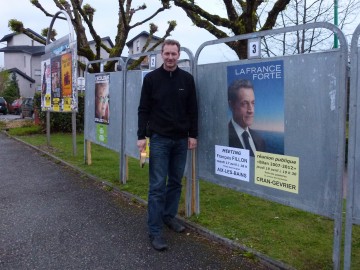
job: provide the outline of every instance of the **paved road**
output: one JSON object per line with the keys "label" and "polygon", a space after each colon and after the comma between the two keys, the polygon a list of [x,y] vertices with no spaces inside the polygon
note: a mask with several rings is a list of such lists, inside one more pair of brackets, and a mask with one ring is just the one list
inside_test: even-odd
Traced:
{"label": "paved road", "polygon": [[11,120],[21,119],[20,115],[9,114],[3,115],[5,114],[0,114],[0,120],[10,121]]}
{"label": "paved road", "polygon": [[170,248],[164,252],[158,252],[151,248],[147,235],[145,207],[131,203],[120,196],[118,192],[105,191],[98,183],[65,166],[54,161],[45,155],[22,143],[12,139],[0,132],[0,269],[136,269],[222,269],[271,269],[264,264],[247,259],[219,244],[208,240],[188,228],[186,234],[176,234],[166,229],[165,235]]}

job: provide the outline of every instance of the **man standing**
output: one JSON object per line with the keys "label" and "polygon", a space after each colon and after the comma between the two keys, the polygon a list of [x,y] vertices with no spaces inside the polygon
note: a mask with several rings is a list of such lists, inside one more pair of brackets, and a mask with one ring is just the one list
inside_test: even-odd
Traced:
{"label": "man standing", "polygon": [[177,64],[180,54],[180,43],[174,40],[167,39],[163,42],[161,55],[164,63],[161,67],[147,74],[144,78],[138,110],[138,137],[137,146],[140,152],[144,152],[146,144],[146,136],[150,137],[149,182],[148,207],[148,227],[151,244],[157,250],[167,250],[167,245],[162,235],[163,223],[175,232],[183,232],[186,228],[175,220],[178,209],[182,185],[181,183],[186,162],[187,150],[196,148],[198,131],[197,123],[198,118],[196,92],[193,76],[187,72],[180,69]]}
{"label": "man standing", "polygon": [[229,146],[238,148],[247,149],[249,150],[250,156],[254,156],[255,151],[265,151],[266,149],[265,142],[258,133],[249,128],[252,124],[254,119],[255,105],[255,97],[252,83],[248,80],[235,80],[228,88],[228,100],[230,108],[232,112],[232,118],[230,121],[228,126],[229,130]]}

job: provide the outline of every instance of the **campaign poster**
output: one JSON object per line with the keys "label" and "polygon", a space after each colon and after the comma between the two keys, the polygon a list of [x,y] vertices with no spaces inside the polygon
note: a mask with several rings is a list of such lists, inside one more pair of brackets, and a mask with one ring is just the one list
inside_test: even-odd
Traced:
{"label": "campaign poster", "polygon": [[41,107],[45,109],[50,108],[51,104],[51,72],[50,59],[47,59],[43,61],[42,60],[41,65],[42,82],[41,89]]}
{"label": "campaign poster", "polygon": [[254,180],[255,184],[269,187],[275,189],[281,190],[287,192],[298,194],[299,192],[299,171],[300,161],[298,157],[280,155],[262,152],[258,152],[255,161],[255,175]]}
{"label": "campaign poster", "polygon": [[250,161],[249,154],[248,150],[229,147],[217,145],[215,145],[215,173],[221,175],[232,178],[248,182],[250,181],[250,165],[249,167]]}
{"label": "campaign poster", "polygon": [[108,124],[110,123],[109,118],[110,111],[109,92],[110,74],[106,73],[102,73],[104,74],[99,74],[95,75],[95,122],[99,123]]}
{"label": "campaign poster", "polygon": [[106,144],[107,142],[108,136],[108,132],[107,128],[108,126],[104,124],[97,124],[96,127],[96,137],[97,141],[101,142]]}
{"label": "campaign poster", "polygon": [[72,93],[72,57],[71,53],[67,53],[62,55],[61,56],[61,77],[62,93],[62,97],[71,97]]}
{"label": "campaign poster", "polygon": [[[253,157],[256,151],[284,155],[284,67],[282,59],[275,61],[227,66],[227,79],[228,87],[227,91],[229,112],[228,128],[229,142],[229,147],[248,149]],[[245,135],[244,131],[248,131]]]}
{"label": "campaign poster", "polygon": [[54,104],[59,105],[61,97],[61,56],[55,56],[57,57],[51,58],[51,91],[52,103],[54,107]]}

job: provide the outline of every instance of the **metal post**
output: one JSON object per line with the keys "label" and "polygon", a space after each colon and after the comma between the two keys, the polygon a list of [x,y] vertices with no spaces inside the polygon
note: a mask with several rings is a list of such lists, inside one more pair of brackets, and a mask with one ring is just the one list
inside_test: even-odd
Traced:
{"label": "metal post", "polygon": [[[334,0],[334,25],[337,26],[338,26],[338,0]],[[336,33],[334,35],[334,48],[338,48],[338,37]]]}
{"label": "metal post", "polygon": [[76,146],[76,113],[74,110],[72,113],[72,134],[73,150],[73,156],[76,156],[76,149],[77,151]]}
{"label": "metal post", "polygon": [[47,146],[50,146],[50,112],[48,109],[46,112],[46,126],[47,142]]}

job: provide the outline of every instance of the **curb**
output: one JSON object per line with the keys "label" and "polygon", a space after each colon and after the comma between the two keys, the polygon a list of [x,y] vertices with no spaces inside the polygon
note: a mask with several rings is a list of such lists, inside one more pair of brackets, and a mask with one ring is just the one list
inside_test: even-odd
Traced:
{"label": "curb", "polygon": [[[177,216],[177,218],[184,226],[193,231],[206,238],[211,240],[222,244],[233,251],[240,250],[252,254],[265,265],[273,270],[296,270],[296,269],[279,261],[273,259],[263,254],[227,238],[225,238],[197,224],[182,217]],[[110,187],[117,193],[123,197],[128,200],[135,200],[142,205],[147,206],[147,201],[135,195],[125,191],[120,190],[119,188],[112,183],[105,180],[99,178],[89,173],[84,171],[77,167],[47,152],[37,147],[10,135],[5,131],[1,131],[4,133],[10,138],[17,141],[22,143],[41,153],[62,164],[70,168],[76,172],[84,175],[96,182],[100,183],[105,186]]]}

